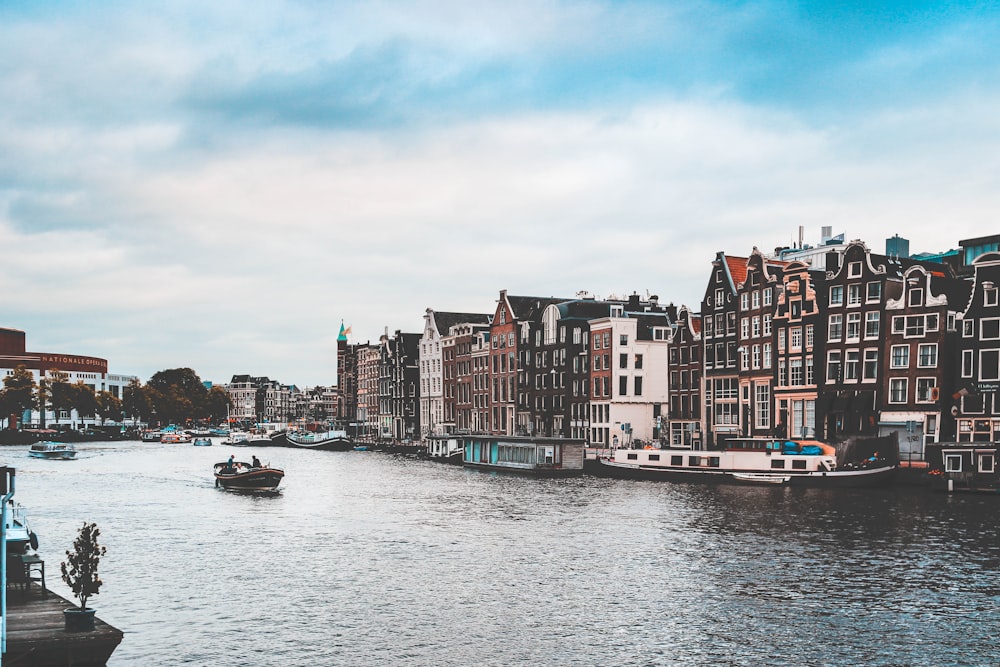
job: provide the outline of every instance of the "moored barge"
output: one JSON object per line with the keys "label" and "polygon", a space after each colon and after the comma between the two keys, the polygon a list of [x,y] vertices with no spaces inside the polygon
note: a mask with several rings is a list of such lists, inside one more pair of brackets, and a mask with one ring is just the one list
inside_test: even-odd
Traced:
{"label": "moored barge", "polygon": [[584,462],[584,440],[578,439],[542,437],[480,435],[455,436],[461,444],[463,465],[467,467],[510,472],[546,477],[558,477],[582,475]]}
{"label": "moored barge", "polygon": [[617,449],[608,457],[600,457],[589,463],[588,469],[596,475],[620,478],[688,482],[825,487],[848,487],[879,486],[891,483],[898,469],[897,464],[876,455],[862,461],[838,466],[836,452],[832,446],[816,441],[799,441],[772,439],[740,439],[727,442],[722,450],[703,451],[687,449]]}

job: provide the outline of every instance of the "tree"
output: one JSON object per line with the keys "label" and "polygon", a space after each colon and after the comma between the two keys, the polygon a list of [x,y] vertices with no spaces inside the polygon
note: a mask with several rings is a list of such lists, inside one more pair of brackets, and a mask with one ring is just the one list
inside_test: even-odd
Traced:
{"label": "tree", "polygon": [[89,597],[98,594],[102,583],[98,575],[98,567],[100,559],[106,552],[106,548],[97,542],[100,532],[95,523],[84,523],[76,539],[73,544],[74,550],[66,552],[67,560],[61,564],[61,570],[62,578],[80,601],[80,611],[86,610],[86,604]]}
{"label": "tree", "polygon": [[2,402],[5,406],[5,414],[11,415],[16,422],[24,411],[36,407],[36,385],[32,373],[23,365],[18,365],[3,381],[4,386]]}
{"label": "tree", "polygon": [[102,425],[104,424],[104,420],[110,417],[119,422],[122,416],[123,402],[113,394],[107,391],[102,391],[97,394],[97,411]]}
{"label": "tree", "polygon": [[68,382],[69,377],[67,373],[60,371],[53,371],[40,381],[39,386],[39,411],[45,411],[48,405],[52,408],[57,425],[60,420],[60,413],[64,411],[69,412],[74,408],[75,396],[75,388]]}
{"label": "tree", "polygon": [[94,388],[79,380],[73,387],[73,406],[76,410],[78,415],[81,419],[86,416],[88,417],[96,415],[98,408],[98,403]]}
{"label": "tree", "polygon": [[152,391],[151,397],[158,415],[165,420],[173,422],[183,422],[196,417],[198,412],[203,409],[208,391],[196,372],[189,368],[177,368],[159,371],[151,377],[146,387]]}
{"label": "tree", "polygon": [[148,421],[152,414],[152,404],[147,389],[142,386],[137,379],[133,379],[123,390],[123,407],[125,414],[131,417],[135,421]]}
{"label": "tree", "polygon": [[219,422],[228,416],[231,403],[229,392],[225,388],[218,386],[214,386],[207,392],[203,408],[203,416],[213,423]]}

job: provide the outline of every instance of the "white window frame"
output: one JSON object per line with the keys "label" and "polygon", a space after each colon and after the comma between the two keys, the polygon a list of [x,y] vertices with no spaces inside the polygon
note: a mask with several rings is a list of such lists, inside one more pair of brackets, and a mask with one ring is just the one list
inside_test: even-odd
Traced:
{"label": "white window frame", "polygon": [[[907,403],[908,391],[908,378],[890,378],[889,383],[888,402],[891,404],[903,404]],[[901,398],[899,398],[900,394],[898,387],[902,387]]]}
{"label": "white window frame", "polygon": [[[890,349],[890,368],[895,369],[905,369],[909,368],[910,344],[903,344],[901,345],[892,345]],[[901,358],[902,364],[897,360],[897,356],[903,357]],[[905,351],[905,354],[896,354],[900,351]]]}
{"label": "white window frame", "polygon": [[[978,378],[980,382],[1000,381],[1000,349],[993,348],[991,349],[983,349],[979,350],[979,369]],[[998,362],[996,365],[992,365],[996,373],[994,376],[988,376],[984,375],[987,365],[984,361],[984,354],[996,354],[998,358]]]}
{"label": "white window frame", "polygon": [[[936,368],[938,364],[938,348],[937,343],[922,343],[918,345],[917,364],[917,368]],[[925,349],[933,349],[933,364],[925,364],[921,361],[924,356],[922,352]]]}
{"label": "white window frame", "polygon": [[[937,380],[933,377],[917,377],[915,384],[915,402],[918,403],[928,404],[934,402],[933,393],[933,389],[937,387]],[[921,387],[926,388],[926,396],[921,399]]]}

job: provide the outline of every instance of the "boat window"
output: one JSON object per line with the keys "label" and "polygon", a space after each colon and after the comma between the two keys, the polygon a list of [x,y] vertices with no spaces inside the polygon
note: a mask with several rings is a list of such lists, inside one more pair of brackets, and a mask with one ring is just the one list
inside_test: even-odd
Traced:
{"label": "boat window", "polygon": [[678,466],[683,465],[683,455],[673,455],[671,458],[671,465],[675,465]]}
{"label": "boat window", "polygon": [[984,454],[980,456],[979,463],[979,472],[984,473],[993,473],[995,470],[995,456],[992,454]]}
{"label": "boat window", "polygon": [[708,466],[717,468],[720,467],[720,457],[708,457]]}
{"label": "boat window", "polygon": [[805,470],[806,468],[806,460],[802,459],[793,459],[792,462],[792,469]]}
{"label": "boat window", "polygon": [[771,468],[776,469],[781,469],[785,468],[785,459],[771,459]]}
{"label": "boat window", "polygon": [[637,454],[635,453],[628,453],[627,455],[627,459],[630,460],[636,460],[637,458]]}
{"label": "boat window", "polygon": [[701,456],[689,456],[688,465],[691,466],[701,466]]}
{"label": "boat window", "polygon": [[956,455],[945,455],[945,466],[946,472],[961,472],[962,468],[961,455],[954,454]]}
{"label": "boat window", "polygon": [[660,459],[660,455],[658,454],[649,454],[647,458],[651,461],[659,461]]}

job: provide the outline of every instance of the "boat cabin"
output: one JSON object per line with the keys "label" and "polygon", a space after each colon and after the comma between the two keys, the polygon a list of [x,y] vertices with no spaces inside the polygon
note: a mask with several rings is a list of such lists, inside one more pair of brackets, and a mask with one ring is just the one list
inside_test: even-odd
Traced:
{"label": "boat cabin", "polygon": [[541,437],[465,435],[456,437],[461,442],[463,454],[462,463],[467,466],[509,471],[546,476],[561,476],[582,474],[585,442],[581,439]]}
{"label": "boat cabin", "polygon": [[932,469],[932,478],[938,478],[938,483],[943,490],[951,491],[1000,492],[1000,469],[997,464],[999,446],[995,443],[940,444],[940,455],[932,453],[932,447],[928,447],[928,456]]}

